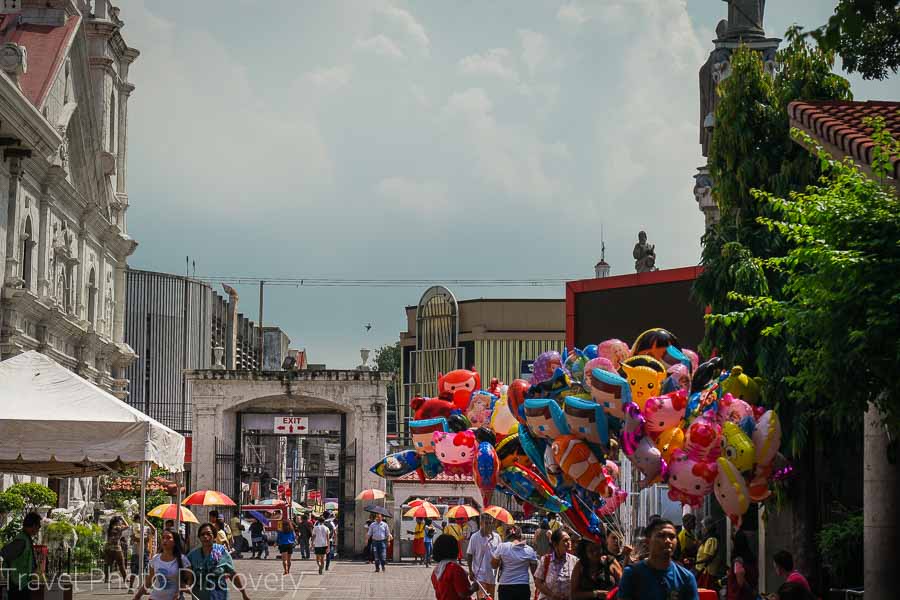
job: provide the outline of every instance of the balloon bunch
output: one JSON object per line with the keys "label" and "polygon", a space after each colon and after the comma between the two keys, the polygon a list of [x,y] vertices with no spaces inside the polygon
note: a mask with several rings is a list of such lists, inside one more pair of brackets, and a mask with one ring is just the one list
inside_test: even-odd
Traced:
{"label": "balloon bunch", "polygon": [[640,475],[639,487],[668,482],[670,499],[698,507],[706,496],[713,493],[727,514],[737,522],[752,502],[767,498],[771,479],[785,471],[774,466],[782,436],[777,415],[758,406],[760,382],[747,376],[739,366],[725,370],[719,357],[701,364],[695,351],[682,349],[673,333],[657,328],[642,333],[631,347],[616,338],[580,349],[544,352],[536,358],[530,382],[519,378],[507,385],[493,378],[488,389],[482,389],[481,375],[473,370],[459,369],[439,376],[437,398],[414,397],[410,403],[415,417],[409,424],[414,449],[391,454],[370,469],[375,473],[392,479],[415,471],[423,482],[442,472],[473,477],[487,506],[496,490],[515,496],[528,512],[538,509],[560,513],[580,535],[597,539],[628,495],[618,484],[620,451]]}

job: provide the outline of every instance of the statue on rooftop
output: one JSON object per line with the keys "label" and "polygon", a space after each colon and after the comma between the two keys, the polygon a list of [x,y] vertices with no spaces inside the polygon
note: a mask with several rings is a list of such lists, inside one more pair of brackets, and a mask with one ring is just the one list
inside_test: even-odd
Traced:
{"label": "statue on rooftop", "polygon": [[638,235],[638,241],[633,250],[633,256],[635,260],[635,266],[636,272],[641,273],[659,270],[655,265],[656,256],[655,253],[655,245],[647,244],[647,233],[641,230]]}
{"label": "statue on rooftop", "polygon": [[728,5],[728,28],[726,36],[729,39],[761,37],[765,37],[763,22],[765,6],[765,0],[724,0]]}

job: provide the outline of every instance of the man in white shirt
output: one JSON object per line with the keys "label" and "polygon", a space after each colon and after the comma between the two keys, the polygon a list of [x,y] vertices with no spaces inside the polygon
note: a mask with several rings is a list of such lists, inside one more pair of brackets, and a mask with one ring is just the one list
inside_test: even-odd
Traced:
{"label": "man in white shirt", "polygon": [[493,597],[495,576],[494,570],[491,564],[492,555],[503,541],[493,528],[493,519],[490,515],[482,514],[480,518],[480,529],[470,535],[466,555],[470,579],[481,584],[478,594],[480,599],[483,595],[482,589]]}
{"label": "man in white shirt", "polygon": [[383,519],[382,514],[375,514],[375,521],[370,524],[367,536],[367,542],[370,542],[375,562],[375,572],[379,572],[379,565],[382,574],[385,570],[387,544],[393,537],[391,533],[389,525]]}
{"label": "man in white shirt", "polygon": [[324,525],[324,519],[320,516],[317,521],[312,533],[312,541],[314,548],[319,575],[323,573],[325,565],[325,557],[329,548],[330,530]]}

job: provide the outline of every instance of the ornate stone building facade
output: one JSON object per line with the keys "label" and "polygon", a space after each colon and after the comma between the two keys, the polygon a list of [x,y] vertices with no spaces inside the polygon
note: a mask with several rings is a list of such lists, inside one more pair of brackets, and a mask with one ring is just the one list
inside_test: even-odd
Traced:
{"label": "ornate stone building facade", "polygon": [[[715,113],[718,102],[718,85],[731,74],[730,58],[735,49],[744,45],[761,53],[767,72],[774,75],[776,64],[776,55],[780,39],[765,37],[764,18],[765,0],[725,0],[728,5],[728,18],[720,21],[716,28],[716,37],[713,50],[699,72],[700,105],[699,138],[703,157],[707,157],[715,122]],[[719,220],[719,209],[712,193],[714,183],[710,175],[708,164],[698,167],[695,175],[694,196],[700,210],[704,213],[707,230]]]}
{"label": "ornate stone building facade", "polygon": [[31,349],[38,350],[123,399],[128,391],[125,371],[136,355],[124,341],[126,261],[138,244],[128,236],[126,214],[128,206],[126,179],[128,100],[135,87],[128,81],[129,68],[139,53],[124,42],[119,10],[107,0],[9,0],[0,5],[0,237],[0,290],[0,359]]}

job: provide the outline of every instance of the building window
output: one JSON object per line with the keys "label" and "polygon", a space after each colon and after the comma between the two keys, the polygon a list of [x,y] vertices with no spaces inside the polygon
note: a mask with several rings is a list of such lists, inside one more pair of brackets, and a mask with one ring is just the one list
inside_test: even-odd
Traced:
{"label": "building window", "polygon": [[96,326],[96,305],[97,291],[95,269],[92,267],[90,271],[89,277],[87,297],[88,298],[87,315],[87,320],[92,326]]}
{"label": "building window", "polygon": [[32,229],[32,223],[29,215],[26,219],[24,231],[22,235],[22,245],[21,252],[22,272],[21,276],[24,282],[25,289],[32,290],[32,277],[33,249],[35,244],[33,240]]}
{"label": "building window", "polygon": [[115,92],[112,90],[110,97],[110,111],[109,134],[108,148],[110,153],[115,153],[115,142],[116,120],[116,103]]}

